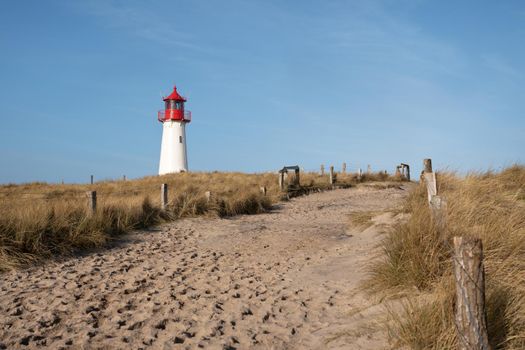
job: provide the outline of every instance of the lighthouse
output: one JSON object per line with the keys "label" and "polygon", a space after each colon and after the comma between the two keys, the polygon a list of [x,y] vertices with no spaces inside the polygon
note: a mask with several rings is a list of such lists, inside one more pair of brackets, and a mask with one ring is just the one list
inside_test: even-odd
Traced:
{"label": "lighthouse", "polygon": [[185,106],[186,99],[177,93],[177,87],[175,86],[172,93],[163,99],[165,106],[164,110],[158,111],[158,119],[163,125],[163,131],[161,145],[161,149],[159,169],[159,175],[182,172],[188,171],[186,140],[185,125],[191,121],[191,112],[185,110]]}

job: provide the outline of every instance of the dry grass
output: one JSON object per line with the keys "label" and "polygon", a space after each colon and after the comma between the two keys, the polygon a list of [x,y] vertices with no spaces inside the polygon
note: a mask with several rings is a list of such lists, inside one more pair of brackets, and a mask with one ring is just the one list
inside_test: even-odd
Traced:
{"label": "dry grass", "polygon": [[525,201],[521,198],[525,185],[525,166],[513,166],[499,173],[477,173],[461,178],[453,174],[438,174],[438,193],[448,200],[447,225],[444,241],[433,223],[426,199],[426,190],[422,184],[411,194],[404,205],[404,211],[411,214],[408,221],[396,225],[383,244],[385,259],[373,267],[373,275],[369,286],[378,291],[404,292],[408,299],[401,311],[391,311],[394,320],[391,334],[399,346],[408,346],[415,349],[448,349],[457,348],[453,316],[454,287],[451,256],[451,237],[458,235],[469,235],[482,238],[484,247],[486,278],[486,301],[490,342],[495,349],[525,349]]}
{"label": "dry grass", "polygon": [[[135,229],[140,229],[178,218],[205,215],[224,217],[241,214],[257,214],[267,210],[277,201],[288,198],[278,188],[277,175],[270,173],[261,174],[215,173],[186,173],[149,177],[131,181],[112,181],[98,182],[93,185],[60,185],[41,183],[0,186],[0,270],[8,269],[56,256],[67,255],[80,250],[102,247],[119,235]],[[291,195],[330,187],[327,176],[322,177],[315,173],[301,174],[301,188],[290,188]],[[97,190],[98,211],[93,215],[89,215],[86,191]],[[169,208],[165,211],[160,210],[160,186],[167,182],[169,191]],[[357,182],[355,175],[340,175],[337,182],[347,187]],[[362,180],[367,181],[386,177],[385,175],[372,174]],[[263,196],[260,192],[261,185],[267,187],[267,195]],[[212,199],[208,202],[205,196],[206,191],[212,191]]]}

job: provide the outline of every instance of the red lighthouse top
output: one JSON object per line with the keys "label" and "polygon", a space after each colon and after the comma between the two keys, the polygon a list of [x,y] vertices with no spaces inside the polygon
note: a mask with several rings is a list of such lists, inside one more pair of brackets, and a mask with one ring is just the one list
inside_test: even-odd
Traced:
{"label": "red lighthouse top", "polygon": [[178,87],[174,86],[173,92],[168,96],[162,99],[165,103],[165,109],[158,112],[158,120],[163,123],[167,121],[191,122],[191,112],[184,109],[184,105],[187,100],[183,97],[177,92],[177,88]]}
{"label": "red lighthouse top", "polygon": [[169,96],[168,96],[162,99],[165,101],[170,100],[185,102],[186,102],[186,99],[180,95],[179,94],[177,91],[177,87],[175,85],[173,91]]}

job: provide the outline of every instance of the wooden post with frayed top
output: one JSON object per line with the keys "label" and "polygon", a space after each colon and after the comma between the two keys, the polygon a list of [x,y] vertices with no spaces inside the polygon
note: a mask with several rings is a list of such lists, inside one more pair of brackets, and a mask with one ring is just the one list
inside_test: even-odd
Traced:
{"label": "wooden post with frayed top", "polygon": [[455,236],[453,240],[454,248],[454,273],[456,288],[455,311],[455,322],[458,335],[459,349],[464,350],[491,350],[488,338],[485,304],[485,289],[482,241],[478,238],[459,237]]}

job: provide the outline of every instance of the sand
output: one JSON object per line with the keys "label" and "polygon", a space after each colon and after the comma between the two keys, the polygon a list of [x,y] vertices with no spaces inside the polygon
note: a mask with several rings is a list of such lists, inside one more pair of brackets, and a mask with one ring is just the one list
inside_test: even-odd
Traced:
{"label": "sand", "polygon": [[[408,191],[404,188],[379,189],[368,186],[320,193],[294,199],[278,205],[271,213],[225,219],[207,218],[186,219],[163,225],[155,230],[127,235],[112,248],[27,269],[5,273],[0,278],[0,348],[107,349],[372,349],[390,348],[383,324],[386,318],[384,307],[360,288],[372,260],[379,257],[378,245],[386,230],[397,218],[388,211],[398,206]],[[381,211],[373,220],[374,225],[364,230],[349,226],[348,214],[354,211]]]}

